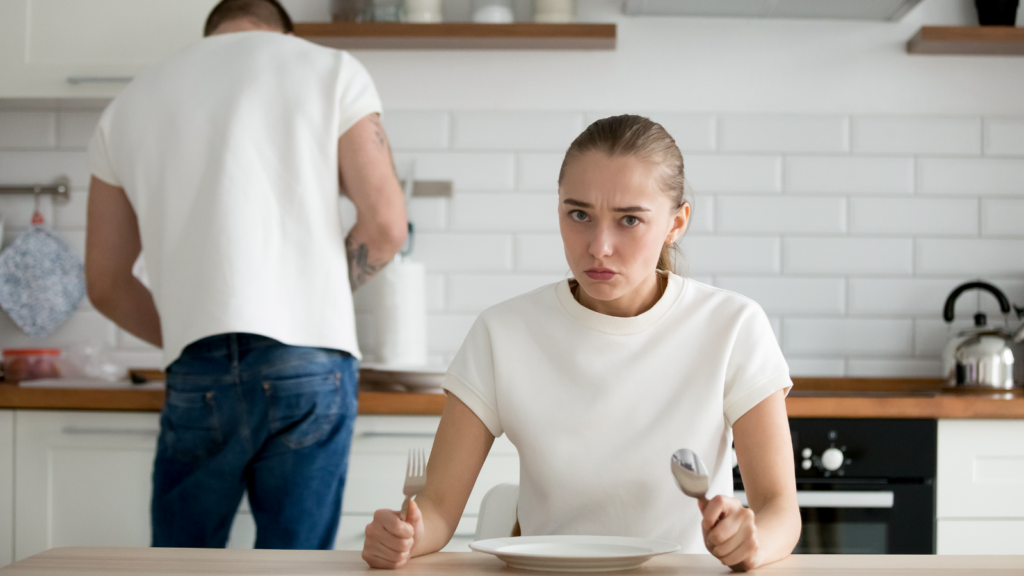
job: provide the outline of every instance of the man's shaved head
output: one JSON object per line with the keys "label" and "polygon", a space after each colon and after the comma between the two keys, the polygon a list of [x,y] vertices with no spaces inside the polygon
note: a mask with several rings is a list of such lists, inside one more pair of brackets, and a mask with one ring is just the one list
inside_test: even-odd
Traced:
{"label": "man's shaved head", "polygon": [[213,8],[208,17],[204,29],[204,36],[210,36],[223,24],[237,20],[248,20],[268,28],[286,33],[293,33],[292,21],[283,7],[275,0],[223,0]]}

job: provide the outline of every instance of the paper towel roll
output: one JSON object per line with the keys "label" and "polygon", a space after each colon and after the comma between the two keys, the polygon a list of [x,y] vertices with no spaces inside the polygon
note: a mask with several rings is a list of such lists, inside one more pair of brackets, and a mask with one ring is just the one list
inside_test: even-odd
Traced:
{"label": "paper towel roll", "polygon": [[424,265],[416,262],[403,261],[390,263],[369,283],[359,291],[372,290],[372,297],[363,299],[370,304],[373,324],[372,355],[381,363],[394,366],[420,366],[427,364],[425,273]]}

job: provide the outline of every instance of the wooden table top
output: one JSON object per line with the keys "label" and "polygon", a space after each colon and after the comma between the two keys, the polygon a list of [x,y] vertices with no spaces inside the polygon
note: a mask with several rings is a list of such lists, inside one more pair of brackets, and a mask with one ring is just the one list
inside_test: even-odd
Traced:
{"label": "wooden table top", "polygon": [[[359,552],[327,551],[229,550],[133,548],[56,548],[0,569],[0,576],[113,576],[130,574],[134,576],[197,576],[230,574],[291,576],[345,576],[370,572],[383,575],[388,572],[372,571],[361,559]],[[754,573],[767,575],[878,576],[955,576],[1018,575],[1024,573],[1024,556],[947,556],[795,555],[776,563],[760,568]],[[543,574],[537,572],[509,569],[497,558],[481,553],[446,553],[442,552],[414,559],[397,574],[428,576],[507,574]],[[643,576],[652,576],[685,574],[694,576],[731,574],[730,570],[708,555],[688,555],[672,554],[654,558],[639,569],[627,573]]]}
{"label": "wooden table top", "polygon": [[[794,378],[794,389],[786,400],[788,415],[794,418],[824,418],[1015,419],[1024,418],[1024,389],[998,393],[969,393],[943,391],[941,379]],[[31,388],[0,384],[0,409],[93,410],[159,412],[163,406],[165,393],[158,389],[77,389]],[[359,413],[379,415],[440,415],[444,406],[444,394],[361,390],[359,394]]]}

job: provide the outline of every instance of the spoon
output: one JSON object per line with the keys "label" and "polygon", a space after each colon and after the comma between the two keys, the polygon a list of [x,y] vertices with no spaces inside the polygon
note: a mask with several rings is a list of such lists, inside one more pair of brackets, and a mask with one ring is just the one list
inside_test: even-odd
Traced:
{"label": "spoon", "polygon": [[[709,487],[709,480],[706,467],[697,454],[686,448],[675,451],[671,458],[671,471],[683,493],[688,496],[699,500],[702,504],[707,505],[706,495]],[[729,566],[733,570],[739,572],[746,572],[746,567],[744,563]]]}
{"label": "spoon", "polygon": [[691,450],[683,448],[673,453],[671,460],[671,470],[682,492],[688,496],[706,503],[706,495],[709,485],[707,470],[700,458]]}

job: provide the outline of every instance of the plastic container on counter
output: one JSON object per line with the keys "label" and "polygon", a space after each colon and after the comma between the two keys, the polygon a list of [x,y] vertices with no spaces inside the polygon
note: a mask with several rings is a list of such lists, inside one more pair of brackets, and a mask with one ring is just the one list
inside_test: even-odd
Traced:
{"label": "plastic container on counter", "polygon": [[21,381],[45,378],[55,378],[60,376],[58,361],[61,353],[60,349],[4,349],[2,353],[4,372],[4,381],[8,383],[16,383]]}

